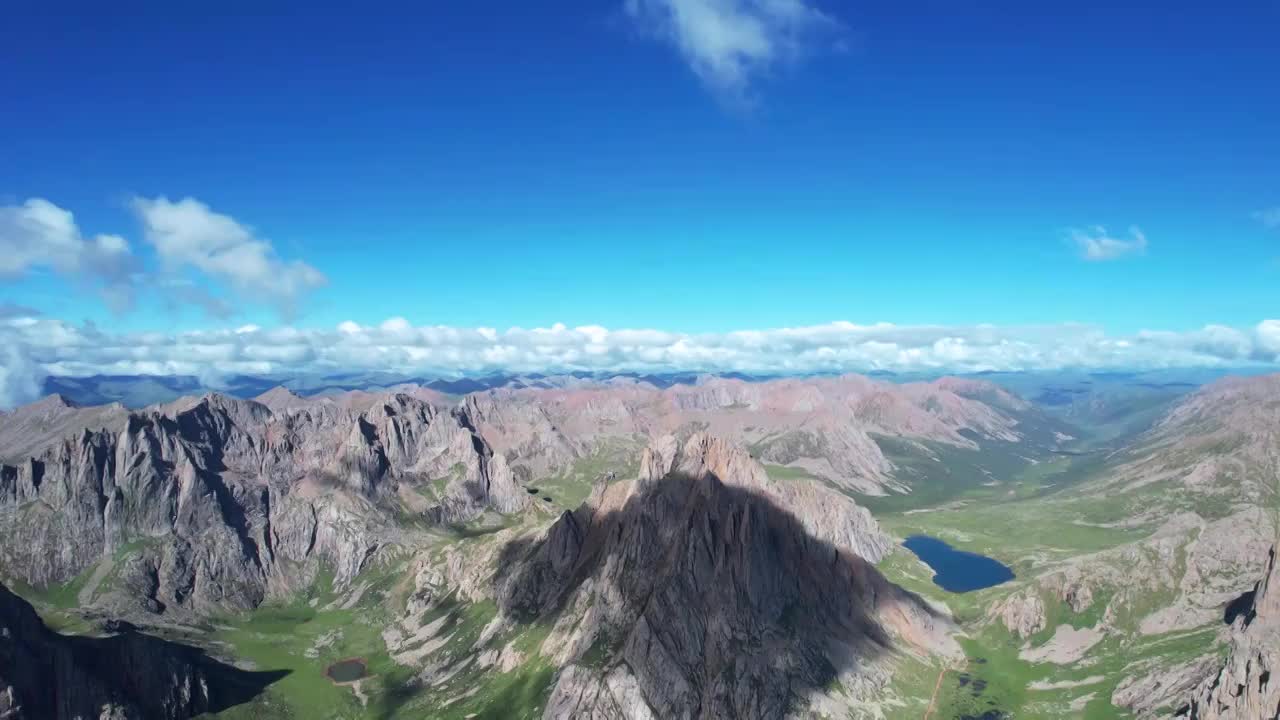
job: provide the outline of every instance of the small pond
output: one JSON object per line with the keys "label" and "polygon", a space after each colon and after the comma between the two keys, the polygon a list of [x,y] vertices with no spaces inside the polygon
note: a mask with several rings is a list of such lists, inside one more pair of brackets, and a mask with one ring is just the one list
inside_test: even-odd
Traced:
{"label": "small pond", "polygon": [[978,554],[954,549],[944,541],[924,535],[912,535],[902,544],[934,571],[934,582],[947,591],[961,593],[991,587],[1014,579],[1014,574],[1011,569],[993,558]]}
{"label": "small pond", "polygon": [[354,658],[339,661],[329,666],[326,671],[326,675],[336,683],[344,683],[353,682],[366,676],[366,665],[364,659]]}

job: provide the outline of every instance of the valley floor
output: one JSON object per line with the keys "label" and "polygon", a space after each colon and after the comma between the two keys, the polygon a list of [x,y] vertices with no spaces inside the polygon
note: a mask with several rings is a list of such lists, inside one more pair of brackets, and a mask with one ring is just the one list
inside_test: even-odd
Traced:
{"label": "valley floor", "polygon": [[[1009,717],[1101,720],[1142,716],[1172,716],[1177,707],[1144,705],[1146,699],[1116,691],[1137,678],[1162,676],[1170,682],[1191,680],[1226,654],[1226,626],[1220,617],[1160,633],[1148,620],[1182,600],[1186,554],[1197,533],[1188,533],[1185,543],[1172,546],[1180,566],[1167,578],[1144,577],[1147,567],[1125,564],[1125,557],[1154,551],[1144,546],[1160,528],[1159,521],[1127,522],[1149,493],[1125,497],[1073,487],[1072,460],[1057,460],[1051,468],[1033,465],[1011,480],[969,490],[940,505],[876,513],[883,527],[900,539],[919,533],[939,538],[957,548],[993,557],[1013,568],[1016,579],[991,588],[960,594],[944,591],[931,581],[932,571],[907,550],[898,547],[879,567],[891,580],[949,609],[962,625],[965,662],[945,667],[908,658],[895,676],[894,691],[904,700],[900,711],[886,714],[892,718],[954,718],[991,720]],[[1021,638],[1001,621],[999,609],[1033,596],[1040,604],[1041,627]],[[1091,598],[1060,598],[1064,589],[1044,579],[1076,567],[1096,567],[1112,565],[1089,585]],[[1136,699],[1134,708],[1119,707],[1115,702]]]}

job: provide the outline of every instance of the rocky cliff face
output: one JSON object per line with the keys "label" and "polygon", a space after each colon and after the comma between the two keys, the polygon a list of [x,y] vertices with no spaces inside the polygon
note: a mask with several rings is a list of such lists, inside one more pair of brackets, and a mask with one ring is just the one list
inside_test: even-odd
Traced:
{"label": "rocky cliff face", "polygon": [[[494,590],[503,613],[556,624],[541,651],[560,667],[545,718],[777,718],[871,698],[889,677],[888,658],[896,644],[949,655],[960,652],[948,634],[950,623],[920,599],[887,582],[861,554],[883,552],[885,540],[869,516],[851,503],[842,508],[830,498],[782,492],[740,446],[698,434],[681,444],[668,437],[646,452],[639,479],[600,485],[579,511],[564,514],[539,540],[509,542],[500,556]],[[821,517],[818,506],[830,515],[814,523],[800,517]]]}
{"label": "rocky cliff face", "polygon": [[1280,672],[1280,568],[1274,546],[1271,551],[1266,575],[1256,588],[1251,602],[1241,609],[1232,626],[1232,649],[1223,667],[1202,683],[1186,705],[1178,711],[1178,716],[1199,720],[1275,720],[1280,717],[1280,675],[1273,677],[1273,673]]}
{"label": "rocky cliff face", "polygon": [[[256,402],[209,395],[129,414],[111,427],[78,430],[34,448],[34,455],[0,467],[0,569],[35,586],[64,582],[96,566],[109,568],[124,596],[152,610],[254,607],[270,594],[309,582],[321,560],[336,569],[339,583],[353,577],[367,557],[399,535],[394,519],[402,494],[411,497],[426,516],[440,522],[462,521],[488,509],[513,513],[530,503],[501,456],[495,457],[462,411],[449,411],[405,395],[386,395],[360,412],[334,403],[297,403],[275,396],[276,410]],[[64,410],[55,408],[58,426],[68,426]],[[428,484],[429,493],[405,492]]]}
{"label": "rocky cliff face", "polygon": [[882,531],[869,512],[844,495],[812,481],[801,480],[781,482],[770,479],[763,467],[739,446],[724,439],[698,433],[681,443],[671,435],[656,440],[643,454],[639,478],[651,483],[673,473],[694,477],[714,476],[726,484],[761,495],[795,516],[809,534],[820,540],[848,550],[873,563],[880,561],[894,542]]}
{"label": "rocky cliff face", "polygon": [[188,718],[245,701],[280,674],[243,672],[213,661],[198,650],[137,633],[127,626],[114,627],[115,634],[105,637],[66,637],[49,631],[30,605],[0,584],[0,717],[9,720],[54,720],[91,719],[124,720],[135,718],[175,719]]}

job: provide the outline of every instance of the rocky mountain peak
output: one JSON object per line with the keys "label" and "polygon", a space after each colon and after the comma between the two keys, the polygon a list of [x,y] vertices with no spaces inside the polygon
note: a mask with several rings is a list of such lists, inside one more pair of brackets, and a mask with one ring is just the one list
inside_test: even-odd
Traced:
{"label": "rocky mountain peak", "polygon": [[[847,688],[852,701],[888,679],[887,660],[899,642],[920,651],[955,655],[960,651],[949,636],[950,622],[923,601],[886,581],[872,564],[848,547],[812,534],[794,509],[782,504],[796,498],[773,492],[766,473],[741,447],[721,439],[697,433],[682,443],[664,437],[647,450],[639,478],[598,485],[590,501],[575,513],[566,513],[536,542],[512,541],[498,562],[498,599],[506,611],[555,621],[555,630],[542,649],[563,666],[544,717],[647,718],[651,717],[772,718],[805,713],[810,690],[835,684]],[[604,661],[583,662],[589,650]]]}
{"label": "rocky mountain peak", "polygon": [[32,403],[23,408],[28,411],[35,412],[75,408],[80,406],[59,393],[54,393]]}
{"label": "rocky mountain peak", "polygon": [[745,487],[764,488],[769,484],[764,468],[754,460],[742,446],[722,438],[700,433],[694,433],[682,443],[670,435],[659,438],[642,453],[640,477],[645,482],[655,482],[673,472],[679,472],[695,477],[702,477],[709,474],[714,475],[726,483]]}
{"label": "rocky mountain peak", "polygon": [[1277,562],[1277,549],[1274,545],[1270,551],[1266,573],[1253,592],[1251,602],[1237,614],[1232,627],[1232,644],[1231,651],[1221,669],[1202,683],[1188,703],[1177,711],[1176,716],[1196,720],[1275,720],[1280,717],[1280,671],[1280,566]]}
{"label": "rocky mountain peak", "polygon": [[653,483],[674,472],[698,478],[712,475],[722,483],[761,494],[799,517],[807,532],[874,562],[878,562],[893,544],[868,511],[850,498],[816,481],[804,479],[777,481],[770,478],[763,465],[738,443],[702,433],[695,433],[682,443],[673,436],[660,437],[644,451],[641,462],[640,483]]}
{"label": "rocky mountain peak", "polygon": [[299,396],[285,386],[279,385],[253,398],[257,402],[275,411],[284,410],[307,405],[314,401]]}

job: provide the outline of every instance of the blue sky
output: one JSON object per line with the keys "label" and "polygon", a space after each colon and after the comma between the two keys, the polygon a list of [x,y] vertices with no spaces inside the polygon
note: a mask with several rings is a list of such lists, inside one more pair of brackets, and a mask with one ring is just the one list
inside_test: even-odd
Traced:
{"label": "blue sky", "polygon": [[[343,320],[370,325],[401,316],[414,326],[547,327],[554,323],[701,333],[847,322],[943,326],[1089,324],[1123,336],[1145,329],[1192,331],[1214,323],[1247,330],[1276,315],[1280,230],[1264,222],[1280,200],[1280,95],[1274,91],[1280,6],[1273,2],[1205,4],[861,2],[799,0],[597,0],[588,2],[411,5],[335,12],[306,5],[229,3],[215,17],[169,3],[22,4],[7,10],[0,38],[0,205],[14,209],[37,197],[71,213],[81,238],[112,234],[129,244],[131,310],[99,297],[105,273],[33,254],[0,277],[0,301],[118,333],[212,330],[247,325],[332,329]],[[189,198],[245,229],[275,263],[304,263],[325,279],[281,298],[193,256],[160,258],[137,203]],[[154,286],[181,280],[218,302],[224,316]],[[1084,258],[1084,237],[1094,238],[1099,259]]]}

